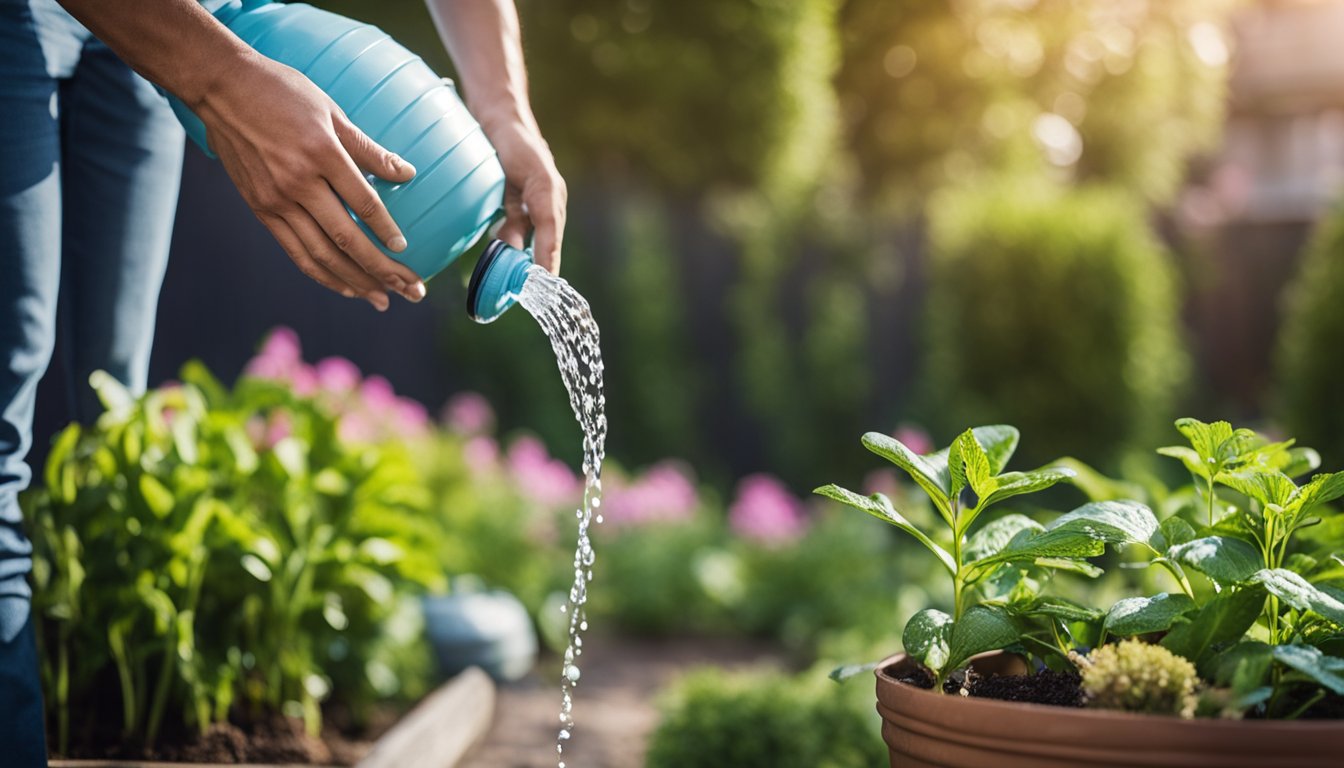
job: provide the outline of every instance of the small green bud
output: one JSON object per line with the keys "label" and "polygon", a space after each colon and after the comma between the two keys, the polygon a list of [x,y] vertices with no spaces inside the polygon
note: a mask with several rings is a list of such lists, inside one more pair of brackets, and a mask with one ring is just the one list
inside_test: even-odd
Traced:
{"label": "small green bud", "polygon": [[1202,685],[1192,663],[1162,647],[1136,640],[1126,640],[1094,649],[1087,657],[1071,653],[1071,658],[1078,667],[1082,678],[1081,686],[1089,707],[1155,714],[1174,715],[1188,719],[1193,717],[1197,701],[1196,690]]}

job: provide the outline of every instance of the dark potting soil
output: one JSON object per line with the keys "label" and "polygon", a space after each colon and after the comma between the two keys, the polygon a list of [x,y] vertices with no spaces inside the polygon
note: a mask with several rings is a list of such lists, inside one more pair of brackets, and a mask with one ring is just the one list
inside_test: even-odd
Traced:
{"label": "dark potting soil", "polygon": [[257,763],[354,765],[369,752],[375,739],[395,722],[399,713],[389,709],[374,713],[367,726],[354,735],[350,727],[340,727],[343,712],[332,712],[325,719],[321,739],[308,736],[301,719],[278,716],[251,722],[244,727],[231,723],[212,725],[204,734],[188,733],[166,733],[154,749],[121,744],[110,733],[99,739],[77,741],[63,757],[81,759],[157,760],[190,763]]}
{"label": "dark potting soil", "polygon": [[[1072,707],[1084,706],[1079,676],[1047,669],[1030,675],[1009,675],[981,676],[967,669],[964,678],[947,679],[943,685],[944,693],[1005,701]],[[927,690],[933,688],[934,679],[927,670],[915,669],[896,679],[900,682]]]}

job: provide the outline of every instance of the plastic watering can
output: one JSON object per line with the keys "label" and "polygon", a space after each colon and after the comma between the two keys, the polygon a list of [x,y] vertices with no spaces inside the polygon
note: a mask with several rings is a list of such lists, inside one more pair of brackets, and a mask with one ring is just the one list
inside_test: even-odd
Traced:
{"label": "plastic watering can", "polygon": [[[385,148],[400,155],[418,169],[413,181],[398,184],[371,177],[370,181],[409,244],[402,253],[388,252],[360,221],[360,226],[386,255],[401,262],[426,279],[441,271],[467,250],[501,217],[505,176],[495,151],[449,81],[440,78],[419,58],[375,27],[301,3],[279,3],[268,0],[214,0],[203,4],[238,37],[264,55],[302,72],[340,106],[352,123]],[[494,320],[514,303],[533,256],[497,240],[491,242],[474,270],[468,290],[468,314],[480,323]],[[177,99],[170,97],[171,106],[191,139],[211,157],[203,122]]]}

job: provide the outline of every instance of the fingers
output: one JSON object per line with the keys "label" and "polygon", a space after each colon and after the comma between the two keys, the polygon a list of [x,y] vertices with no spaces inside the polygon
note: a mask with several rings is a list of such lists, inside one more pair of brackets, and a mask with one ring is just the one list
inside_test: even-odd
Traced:
{"label": "fingers", "polygon": [[[330,269],[311,257],[301,240],[288,223],[281,217],[271,214],[256,212],[257,217],[267,228],[303,274],[332,291],[348,298],[354,298],[359,293]],[[373,304],[381,310],[386,309],[386,297],[383,296],[383,307]]]}
{"label": "fingers", "polygon": [[378,280],[363,269],[335,245],[317,223],[302,211],[288,218],[287,223],[298,238],[308,256],[326,270],[336,276],[379,311],[385,311],[390,304],[384,287]]}
{"label": "fingers", "polygon": [[541,179],[524,190],[524,200],[532,225],[535,229],[534,260],[543,267],[554,274],[559,274],[561,251],[566,215],[566,202],[567,192],[563,181],[558,177]]}
{"label": "fingers", "polygon": [[335,124],[337,136],[348,155],[338,158],[339,164],[331,169],[327,176],[328,182],[345,203],[392,252],[402,252],[406,246],[406,240],[379,197],[360,171],[360,167],[383,178],[393,181],[409,181],[416,171],[409,164],[377,145],[361,131],[344,119],[336,119]]}
{"label": "fingers", "polygon": [[390,258],[378,250],[350,216],[336,195],[324,182],[321,190],[308,195],[301,201],[306,213],[324,233],[327,240],[342,254],[349,257],[360,268],[385,288],[394,291],[414,303],[425,297],[425,288],[418,275],[407,266]]}
{"label": "fingers", "polygon": [[400,182],[410,181],[415,175],[415,168],[398,156],[380,146],[342,115],[338,114],[334,117],[333,125],[338,138],[358,167],[387,181]]}
{"label": "fingers", "polygon": [[505,214],[505,219],[494,236],[517,249],[524,249],[527,235],[531,228],[531,222],[523,208],[521,196],[515,188],[511,186],[506,188],[503,206]]}

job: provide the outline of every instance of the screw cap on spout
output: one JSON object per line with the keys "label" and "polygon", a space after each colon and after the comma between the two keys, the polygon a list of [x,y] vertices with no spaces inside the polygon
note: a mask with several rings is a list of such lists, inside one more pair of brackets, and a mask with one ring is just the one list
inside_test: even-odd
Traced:
{"label": "screw cap on spout", "polygon": [[531,252],[514,248],[499,240],[492,240],[476,264],[467,289],[467,311],[470,318],[479,323],[489,323],[494,321],[516,302],[527,276],[527,269],[534,263]]}

